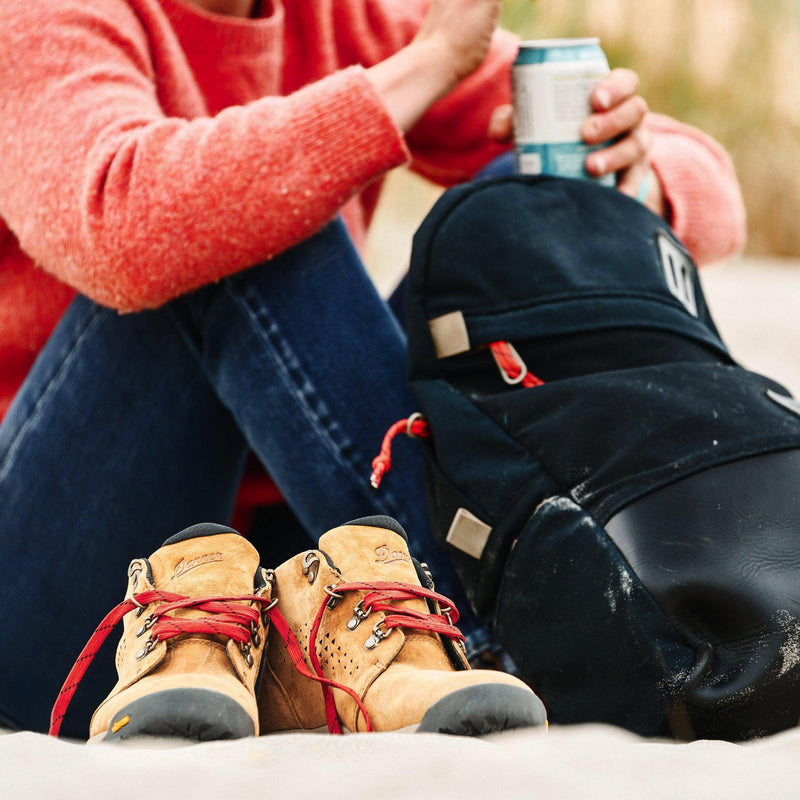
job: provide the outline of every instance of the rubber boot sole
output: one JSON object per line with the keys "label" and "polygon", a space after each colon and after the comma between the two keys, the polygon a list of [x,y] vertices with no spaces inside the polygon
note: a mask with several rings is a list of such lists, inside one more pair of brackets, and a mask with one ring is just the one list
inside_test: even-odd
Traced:
{"label": "rubber boot sole", "polygon": [[92,739],[110,742],[117,742],[136,737],[175,738],[196,741],[205,741],[242,738],[255,735],[254,721],[241,705],[225,694],[198,688],[179,688],[160,691],[140,698],[126,705],[114,715],[107,731]]}
{"label": "rubber boot sole", "polygon": [[427,710],[417,729],[418,733],[440,733],[467,736],[480,736],[513,729],[543,725],[547,719],[545,707],[535,694],[525,689],[498,683],[494,684],[479,684],[454,691],[438,701]]}

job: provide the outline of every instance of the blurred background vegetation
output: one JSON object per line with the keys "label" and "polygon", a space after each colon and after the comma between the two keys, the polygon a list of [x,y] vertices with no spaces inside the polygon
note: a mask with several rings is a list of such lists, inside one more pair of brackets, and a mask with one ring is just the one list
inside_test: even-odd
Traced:
{"label": "blurred background vegetation", "polygon": [[[598,36],[612,66],[628,66],[640,73],[642,93],[654,111],[666,113],[710,133],[725,146],[733,158],[741,182],[748,211],[748,255],[800,258],[800,13],[800,0],[537,0],[504,0],[502,24],[525,39],[570,36]],[[402,175],[392,177],[388,202],[412,230],[437,196],[437,191]],[[409,235],[400,228],[391,233],[379,225],[372,243],[373,261],[392,249],[397,260],[406,260],[401,238]]]}

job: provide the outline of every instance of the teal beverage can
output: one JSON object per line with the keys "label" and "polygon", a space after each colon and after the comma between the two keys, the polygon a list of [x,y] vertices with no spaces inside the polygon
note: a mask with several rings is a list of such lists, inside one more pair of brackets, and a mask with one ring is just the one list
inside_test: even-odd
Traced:
{"label": "teal beverage can", "polygon": [[566,38],[520,42],[518,54],[512,66],[511,77],[514,113],[515,165],[517,172],[523,174],[548,174],[591,180],[612,186],[616,183],[614,174],[595,179],[586,172],[584,165],[588,153],[607,145],[588,145],[581,140],[580,127],[591,110],[590,97],[595,85],[610,72],[608,62],[597,38]]}

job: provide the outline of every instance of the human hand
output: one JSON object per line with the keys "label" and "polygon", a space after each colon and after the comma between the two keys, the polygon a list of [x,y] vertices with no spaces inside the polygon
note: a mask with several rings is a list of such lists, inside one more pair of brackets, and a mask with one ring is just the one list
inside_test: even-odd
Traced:
{"label": "human hand", "polygon": [[428,48],[438,59],[443,70],[450,73],[451,88],[478,68],[486,57],[499,16],[500,0],[432,0],[423,22],[411,44]]}
{"label": "human hand", "polygon": [[612,70],[607,77],[596,86],[592,93],[591,100],[593,111],[584,122],[581,129],[582,138],[588,144],[599,144],[613,140],[609,146],[593,152],[586,159],[586,171],[597,177],[611,173],[617,173],[617,187],[622,193],[638,198],[641,189],[650,181],[646,196],[640,199],[657,214],[664,216],[665,204],[659,180],[655,174],[651,175],[650,156],[652,137],[644,122],[649,109],[646,101],[638,94],[639,76],[633,71],[625,68]]}
{"label": "human hand", "polygon": [[[667,211],[659,178],[651,171],[649,160],[652,138],[644,123],[648,108],[646,101],[638,95],[639,79],[636,73],[628,69],[615,69],[595,87],[591,97],[593,111],[582,124],[581,135],[587,144],[600,144],[616,138],[613,144],[592,153],[586,159],[586,169],[591,175],[598,176],[618,172],[617,189],[630,196],[637,197],[649,178],[649,188],[643,200],[650,209],[663,217]],[[501,143],[507,143],[513,139],[513,110],[511,105],[501,105],[495,109],[490,119],[487,131],[489,138]]]}
{"label": "human hand", "polygon": [[500,0],[432,0],[427,13],[416,35],[409,44],[384,61],[374,65],[367,70],[367,76],[383,99],[389,113],[402,131],[408,132],[432,104],[455,88],[457,84],[479,67],[487,55],[498,19]]}

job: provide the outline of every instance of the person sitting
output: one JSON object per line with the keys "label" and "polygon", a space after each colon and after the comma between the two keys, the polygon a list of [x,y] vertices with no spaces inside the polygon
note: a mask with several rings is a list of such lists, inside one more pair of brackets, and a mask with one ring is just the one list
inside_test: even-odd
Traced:
{"label": "person sitting", "polygon": [[[369,464],[387,424],[415,408],[405,381],[405,341],[402,329],[372,285],[359,256],[385,173],[403,164],[444,187],[468,180],[509,148],[509,71],[518,40],[497,27],[498,0],[345,0],[298,3],[269,0],[6,0],[0,8],[0,137],[4,145],[0,183],[0,519],[2,650],[0,661],[0,723],[10,728],[46,729],[50,705],[73,658],[101,613],[116,601],[118,575],[132,553],[153,551],[171,534],[200,520],[229,521],[248,454],[254,453],[310,536],[369,514],[392,516],[408,531],[411,551],[429,563],[440,590],[460,605],[469,656],[486,647],[489,634],[472,616],[452,567],[429,534],[419,458],[411,452],[379,495],[368,487]],[[655,175],[646,203],[665,217],[701,263],[721,258],[743,245],[744,211],[731,161],[716,141],[689,126],[648,112],[634,72],[619,69],[598,85],[583,134],[589,141],[617,140],[591,157],[586,167],[594,174],[616,172],[620,191],[635,195],[649,169]],[[75,699],[64,733],[78,736],[113,679],[112,659],[100,657]]]}

